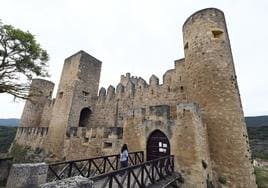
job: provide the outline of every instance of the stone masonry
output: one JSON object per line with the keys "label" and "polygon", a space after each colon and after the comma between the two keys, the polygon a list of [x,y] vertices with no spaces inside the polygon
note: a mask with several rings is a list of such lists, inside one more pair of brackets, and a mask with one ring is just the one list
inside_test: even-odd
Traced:
{"label": "stone masonry", "polygon": [[[232,55],[227,29],[223,12],[214,8],[208,8],[197,12],[190,16],[183,25],[183,38],[185,58],[174,61],[174,67],[165,73],[161,84],[156,76],[152,74],[148,84],[143,78],[131,76],[130,73],[121,76],[121,82],[115,87],[99,88],[99,84],[102,62],[83,51],[78,52],[65,60],[57,93],[56,98],[51,98],[54,84],[48,81],[39,79],[33,80],[30,94],[32,99],[26,102],[15,140],[17,144],[34,148],[41,148],[57,156],[58,160],[85,158],[102,155],[118,153],[123,143],[127,143],[130,151],[143,150],[147,156],[150,152],[174,154],[176,171],[180,172],[184,178],[186,187],[205,187],[212,184],[216,187],[235,187],[252,188],[256,187],[254,173],[248,139]],[[159,151],[151,151],[147,141],[152,138],[156,131],[161,132],[168,140],[168,144],[159,141]],[[223,179],[227,182],[219,181]]]}

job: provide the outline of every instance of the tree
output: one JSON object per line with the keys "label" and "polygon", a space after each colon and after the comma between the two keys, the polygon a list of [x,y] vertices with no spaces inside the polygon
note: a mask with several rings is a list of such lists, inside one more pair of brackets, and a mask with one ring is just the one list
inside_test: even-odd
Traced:
{"label": "tree", "polygon": [[42,49],[35,39],[34,35],[29,32],[25,32],[10,25],[3,25],[0,19],[0,93],[7,93],[12,95],[16,98],[27,99],[29,89],[31,80],[35,76],[47,77],[48,73],[47,69],[49,56],[46,50]]}

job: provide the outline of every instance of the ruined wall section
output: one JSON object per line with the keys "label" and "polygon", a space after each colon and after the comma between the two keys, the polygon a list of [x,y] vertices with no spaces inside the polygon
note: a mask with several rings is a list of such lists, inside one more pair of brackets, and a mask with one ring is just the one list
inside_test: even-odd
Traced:
{"label": "ruined wall section", "polygon": [[185,69],[188,80],[188,88],[189,100],[198,103],[201,109],[204,124],[207,125],[210,154],[212,162],[212,166],[215,184],[219,186],[218,178],[226,178],[228,187],[256,187],[253,166],[251,163],[251,157],[242,107],[236,77],[230,44],[224,16],[223,12],[217,9],[211,8],[198,11],[188,18],[183,27],[184,46],[185,56]]}
{"label": "ruined wall section", "polygon": [[54,83],[51,82],[46,80],[40,79],[33,79],[30,88],[29,94],[29,98],[26,102],[24,108],[21,118],[19,127],[39,127],[41,122],[43,111],[46,105],[47,104],[48,104],[51,99],[52,94],[54,86]]}

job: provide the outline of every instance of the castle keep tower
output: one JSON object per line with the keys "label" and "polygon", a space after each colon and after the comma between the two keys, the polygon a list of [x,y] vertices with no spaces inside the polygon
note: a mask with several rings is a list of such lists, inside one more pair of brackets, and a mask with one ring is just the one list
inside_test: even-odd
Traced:
{"label": "castle keep tower", "polygon": [[[87,121],[92,112],[91,110],[92,101],[97,95],[99,84],[100,75],[101,67],[101,62],[83,51],[79,51],[79,52],[66,59],[64,65],[55,102],[52,114],[51,122],[49,126],[48,139],[48,148],[54,153],[60,157],[62,157],[62,152],[64,141],[65,136],[67,131],[72,127],[83,126],[83,121]],[[81,121],[80,114],[86,116]]]}
{"label": "castle keep tower", "polygon": [[54,85],[55,84],[51,82],[46,80],[40,79],[33,79],[31,85],[29,93],[29,96],[30,100],[27,100],[24,107],[20,122],[20,127],[38,127],[40,124],[44,107],[48,101],[51,97],[53,91]]}
{"label": "castle keep tower", "polygon": [[188,100],[198,103],[201,108],[203,120],[207,127],[208,131],[208,139],[214,179],[217,185],[218,178],[226,178],[229,187],[256,187],[251,160],[251,155],[249,151],[248,138],[240,98],[233,61],[231,49],[223,12],[217,9],[210,8],[196,12],[185,21],[183,28],[183,32],[185,56],[185,69],[188,81],[187,87],[188,93]]}

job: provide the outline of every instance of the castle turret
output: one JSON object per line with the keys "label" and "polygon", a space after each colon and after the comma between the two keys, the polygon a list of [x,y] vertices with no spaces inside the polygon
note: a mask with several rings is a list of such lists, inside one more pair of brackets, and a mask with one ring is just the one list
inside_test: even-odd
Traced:
{"label": "castle turret", "polygon": [[79,51],[79,52],[73,55],[66,59],[64,65],[55,102],[52,113],[52,117],[50,122],[48,136],[48,149],[50,150],[58,156],[63,157],[62,151],[65,137],[68,130],[72,127],[87,126],[86,123],[88,123],[89,117],[92,112],[91,106],[93,102],[97,95],[98,91],[100,76],[101,66],[101,62],[95,58],[83,51]]}
{"label": "castle turret", "polygon": [[54,86],[54,83],[51,82],[46,80],[40,79],[33,79],[30,88],[29,94],[29,98],[26,102],[24,108],[20,121],[20,127],[38,127],[40,124],[44,107],[46,104],[51,98]]}
{"label": "castle turret", "polygon": [[200,104],[203,120],[208,129],[208,139],[214,177],[214,183],[218,184],[221,180],[226,179],[228,187],[236,187],[251,188],[256,187],[248,142],[247,134],[241,102],[236,78],[231,49],[224,16],[223,12],[214,8],[210,8],[196,12],[187,19],[183,27],[185,59],[185,70],[188,78],[187,91],[189,96],[189,100]]}

